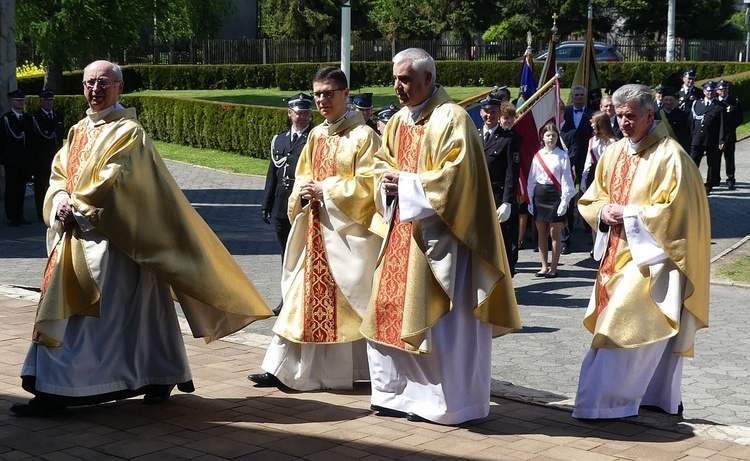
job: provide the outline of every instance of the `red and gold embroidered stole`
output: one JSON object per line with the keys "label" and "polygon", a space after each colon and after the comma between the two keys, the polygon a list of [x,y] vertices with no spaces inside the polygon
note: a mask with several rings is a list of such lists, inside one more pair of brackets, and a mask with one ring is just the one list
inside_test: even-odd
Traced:
{"label": "red and gold embroidered stole", "polygon": [[[615,273],[618,251],[625,242],[624,230],[622,224],[611,226],[606,251],[597,278],[597,313],[601,313],[606,307],[609,301],[609,293],[606,286]],[[610,179],[609,195],[611,203],[625,205],[627,204],[636,171],[641,159],[641,155],[629,155],[623,147],[618,155]]]}
{"label": "red and gold embroidered stole", "polygon": [[[381,266],[381,275],[375,300],[376,336],[376,341],[403,349],[407,346],[401,339],[401,335],[406,299],[406,292],[410,249],[412,242],[412,222],[402,223],[400,219],[400,210],[397,204],[393,215],[393,219]],[[409,126],[403,123],[399,128],[398,137],[398,170],[416,174],[424,129],[424,125]]]}
{"label": "red and gold embroidered stole", "polygon": [[[337,333],[336,301],[338,288],[332,275],[324,243],[320,219],[320,202],[314,201],[310,203],[310,215],[306,232],[306,239],[304,269],[304,313],[303,342],[324,343],[337,341]],[[318,182],[337,174],[336,167],[336,159],[339,137],[335,136],[330,137],[321,135],[316,141],[312,159],[313,179]]]}
{"label": "red and gold embroidered stole", "polygon": [[[76,128],[71,145],[68,149],[65,188],[69,195],[73,194],[75,186],[80,176],[81,165],[85,164],[92,152],[92,147],[94,143],[89,140],[95,140],[101,130],[98,128],[89,128],[84,122]],[[43,278],[41,289],[40,303],[44,296],[49,284],[50,278],[57,261],[58,250],[61,243],[64,239],[60,239],[48,258]]]}
{"label": "red and gold embroidered stole", "polygon": [[[85,165],[91,155],[94,142],[102,129],[97,127],[91,128],[84,123],[76,127],[73,139],[68,149],[66,169],[65,188],[69,195],[73,194],[81,174],[81,166]],[[51,281],[55,269],[61,261],[61,257],[70,258],[71,229],[65,229],[64,234],[51,251],[46,264],[40,291],[40,299],[38,305],[38,311],[40,310]],[[37,329],[35,324],[32,334],[32,342],[41,343],[44,335]],[[63,251],[63,245],[67,245],[68,251]],[[70,261],[62,264],[73,265]]]}

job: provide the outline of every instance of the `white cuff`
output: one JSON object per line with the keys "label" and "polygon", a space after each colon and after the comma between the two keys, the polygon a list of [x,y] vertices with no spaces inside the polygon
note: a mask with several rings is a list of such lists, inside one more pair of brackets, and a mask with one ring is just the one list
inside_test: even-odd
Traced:
{"label": "white cuff", "polygon": [[427,199],[421,181],[419,174],[400,171],[399,173],[398,192],[398,198],[401,222],[409,222],[424,219],[436,214]]}
{"label": "white cuff", "polygon": [[648,266],[661,263],[668,259],[668,255],[666,253],[646,227],[638,212],[638,207],[634,205],[627,205],[623,211],[623,223],[630,251],[634,262],[639,266]]}

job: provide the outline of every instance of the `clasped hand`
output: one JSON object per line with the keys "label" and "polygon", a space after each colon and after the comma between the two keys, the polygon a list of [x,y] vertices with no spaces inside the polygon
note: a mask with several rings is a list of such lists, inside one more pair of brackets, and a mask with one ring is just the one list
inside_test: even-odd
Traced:
{"label": "clasped hand", "polygon": [[617,204],[607,204],[602,207],[602,210],[600,216],[601,222],[607,225],[611,226],[621,224],[623,223],[623,216],[624,206]]}
{"label": "clasped hand", "polygon": [[382,187],[385,194],[389,196],[398,196],[398,186],[399,172],[386,172],[383,176],[382,183]]}
{"label": "clasped hand", "polygon": [[61,200],[58,206],[56,214],[56,219],[66,226],[74,221],[73,208],[68,198],[64,198],[66,199]]}
{"label": "clasped hand", "polygon": [[323,191],[321,183],[311,180],[307,180],[301,185],[300,190],[300,197],[306,200],[321,201],[323,200]]}

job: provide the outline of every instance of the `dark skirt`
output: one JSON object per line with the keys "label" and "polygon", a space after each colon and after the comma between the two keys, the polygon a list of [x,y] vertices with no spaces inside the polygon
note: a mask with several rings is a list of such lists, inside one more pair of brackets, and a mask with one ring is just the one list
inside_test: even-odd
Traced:
{"label": "dark skirt", "polygon": [[566,217],[556,215],[561,202],[561,191],[557,189],[554,185],[549,185],[537,183],[534,193],[533,201],[534,205],[534,216],[537,221],[546,222],[563,222]]}

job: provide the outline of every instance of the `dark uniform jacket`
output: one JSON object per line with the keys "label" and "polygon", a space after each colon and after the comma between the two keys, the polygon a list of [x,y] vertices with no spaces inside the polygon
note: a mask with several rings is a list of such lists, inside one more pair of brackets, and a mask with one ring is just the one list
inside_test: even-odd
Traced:
{"label": "dark uniform jacket", "polygon": [[725,116],[727,106],[715,99],[707,106],[704,98],[694,102],[690,115],[691,127],[691,145],[696,146],[702,146],[717,149],[719,144],[725,141],[726,137]]}
{"label": "dark uniform jacket", "polygon": [[52,117],[48,116],[41,108],[32,114],[33,130],[32,145],[35,157],[34,161],[36,165],[45,167],[48,172],[55,154],[62,147],[65,136],[63,122],[63,115],[57,111],[52,110]]}
{"label": "dark uniform jacket", "polygon": [[0,162],[7,167],[16,168],[21,168],[25,171],[31,167],[32,163],[32,148],[31,144],[32,128],[32,117],[28,114],[24,113],[20,121],[13,111],[9,111],[3,115],[0,121]]}
{"label": "dark uniform jacket", "polygon": [[287,219],[288,200],[291,193],[298,159],[301,152],[306,143],[312,124],[310,124],[300,135],[296,141],[292,144],[292,128],[273,137],[272,144],[271,160],[267,174],[262,205],[262,210],[270,212],[272,217],[279,219]]}
{"label": "dark uniform jacket", "polygon": [[688,114],[677,108],[668,113],[663,109],[655,113],[655,119],[664,121],[665,117],[675,136],[675,138],[685,151],[689,153],[691,144],[691,135],[690,120]]}
{"label": "dark uniform jacket", "polygon": [[695,102],[699,100],[705,98],[702,90],[694,86],[690,87],[690,89],[686,91],[684,86],[680,88],[678,95],[678,108],[689,114]]}
{"label": "dark uniform jacket", "polygon": [[727,133],[727,141],[736,140],[736,128],[744,123],[744,116],[742,107],[738,98],[730,95],[725,100],[720,101],[726,105],[725,124],[725,130]]}
{"label": "dark uniform jacket", "polygon": [[[494,132],[487,141],[483,140],[485,156],[488,168],[493,194],[495,198],[495,206],[499,207],[502,203],[516,203],[517,197],[517,189],[520,167],[520,150],[522,138],[514,129],[506,130],[498,125]],[[479,135],[483,137],[483,129],[479,128]]]}

